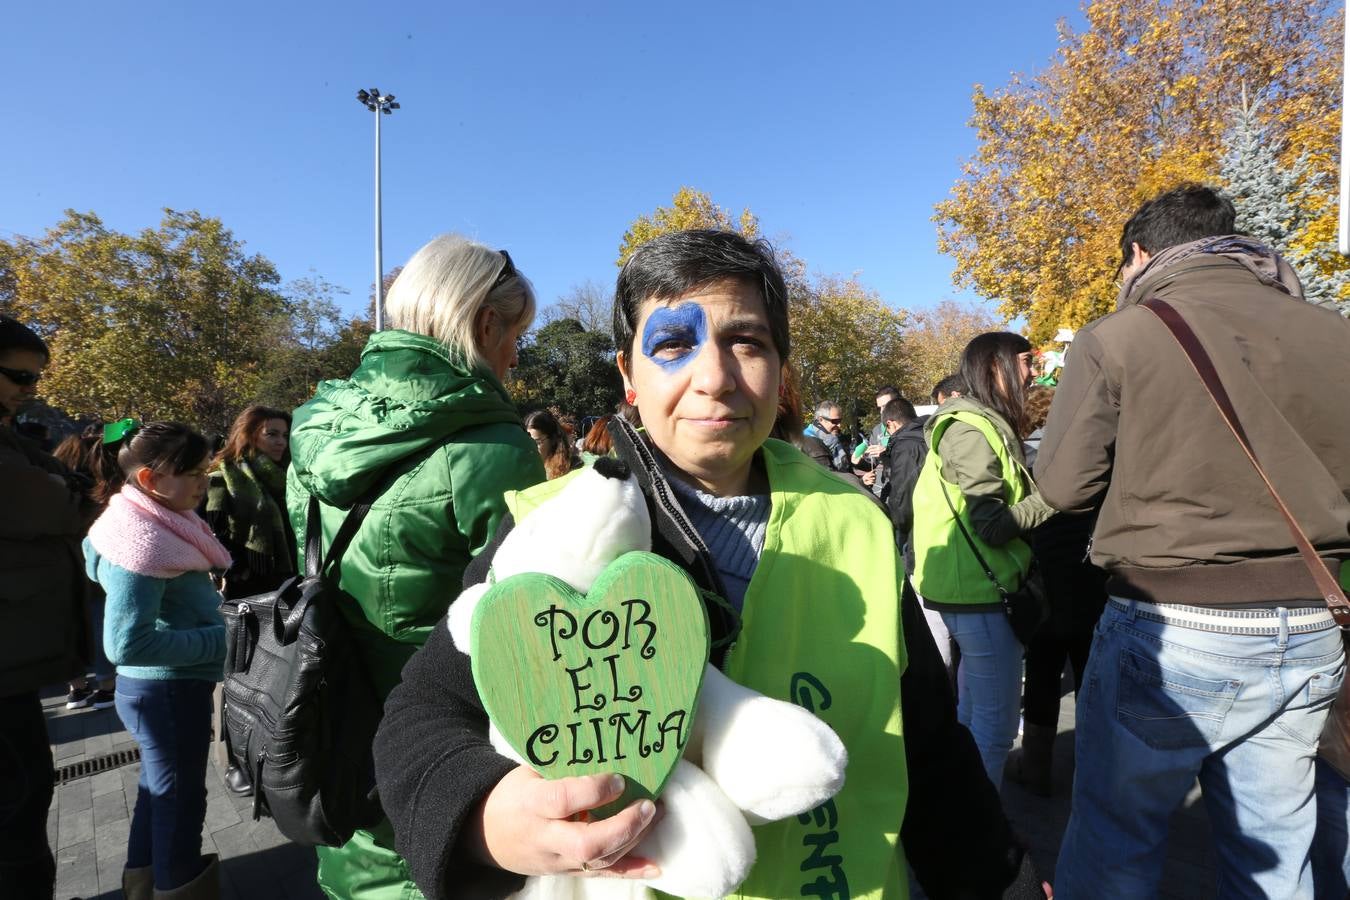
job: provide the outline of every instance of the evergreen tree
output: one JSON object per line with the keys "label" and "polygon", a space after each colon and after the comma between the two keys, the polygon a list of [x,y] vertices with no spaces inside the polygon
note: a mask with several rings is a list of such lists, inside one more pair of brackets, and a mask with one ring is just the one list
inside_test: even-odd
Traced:
{"label": "evergreen tree", "polygon": [[1331,242],[1314,243],[1310,248],[1299,243],[1309,225],[1321,215],[1320,203],[1328,188],[1326,173],[1314,169],[1305,153],[1290,166],[1281,165],[1280,157],[1285,148],[1282,141],[1273,141],[1259,119],[1260,99],[1248,102],[1244,89],[1241,105],[1233,110],[1233,125],[1226,135],[1220,173],[1237,210],[1237,229],[1272,247],[1297,270],[1307,301],[1337,309],[1350,318],[1350,300],[1346,297],[1350,276]]}

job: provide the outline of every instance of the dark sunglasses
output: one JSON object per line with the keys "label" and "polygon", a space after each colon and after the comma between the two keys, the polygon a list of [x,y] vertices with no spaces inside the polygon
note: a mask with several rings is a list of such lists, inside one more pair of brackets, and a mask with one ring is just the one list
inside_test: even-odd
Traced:
{"label": "dark sunglasses", "polygon": [[841,418],[832,418],[822,417],[822,420],[829,422],[836,425],[841,424],[842,420]]}
{"label": "dark sunglasses", "polygon": [[0,366],[0,373],[17,385],[25,387],[37,384],[42,376],[40,372],[33,372],[28,370],[16,369]]}
{"label": "dark sunglasses", "polygon": [[498,250],[499,254],[504,258],[505,264],[489,289],[489,293],[510,278],[517,275],[517,271],[511,258],[508,252],[504,250]]}

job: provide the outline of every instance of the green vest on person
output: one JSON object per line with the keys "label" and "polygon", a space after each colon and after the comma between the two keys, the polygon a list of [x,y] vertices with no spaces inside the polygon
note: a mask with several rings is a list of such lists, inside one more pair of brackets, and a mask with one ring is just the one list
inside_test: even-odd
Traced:
{"label": "green vest on person", "polygon": [[[837,478],[789,444],[770,439],[760,451],[770,486],[771,506],[763,550],[745,596],[741,634],[727,656],[724,673],[742,685],[810,710],[834,729],[849,751],[846,785],[835,798],[800,816],[753,827],[758,854],[754,867],[735,897],[768,900],[801,897],[903,900],[908,894],[906,867],[899,837],[908,791],[898,683],[907,663],[901,624],[902,565],[888,519],[865,494]],[[576,474],[507,495],[507,505],[517,522],[564,486]]]}
{"label": "green vest on person", "polygon": [[1002,600],[957,526],[952,509],[961,515],[967,533],[1002,586],[1009,592],[1019,587],[1031,564],[1031,548],[1022,538],[1015,538],[1002,546],[989,545],[976,533],[966,513],[966,499],[958,486],[943,479],[940,439],[955,420],[973,426],[985,436],[1001,466],[1005,492],[1003,499],[1010,508],[1028,495],[1025,471],[1001,431],[986,417],[971,411],[960,410],[941,414],[930,427],[930,449],[913,492],[914,527],[912,539],[915,555],[914,588],[926,601],[953,606],[1000,604]]}

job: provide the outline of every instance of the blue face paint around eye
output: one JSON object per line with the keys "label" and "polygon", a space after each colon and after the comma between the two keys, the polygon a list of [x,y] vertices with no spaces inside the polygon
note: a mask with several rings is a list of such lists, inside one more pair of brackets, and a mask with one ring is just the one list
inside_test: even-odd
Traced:
{"label": "blue face paint around eye", "polygon": [[[697,303],[689,302],[673,307],[660,307],[652,311],[645,325],[642,342],[642,352],[650,360],[667,371],[674,371],[682,367],[695,357],[707,338],[707,323],[703,308]],[[659,357],[655,354],[664,345],[672,342],[684,345],[687,349],[677,354]]]}

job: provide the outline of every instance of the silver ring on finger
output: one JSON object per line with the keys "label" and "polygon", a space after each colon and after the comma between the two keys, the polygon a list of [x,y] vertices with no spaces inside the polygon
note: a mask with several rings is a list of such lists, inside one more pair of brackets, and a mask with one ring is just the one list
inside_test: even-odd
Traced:
{"label": "silver ring on finger", "polygon": [[596,871],[589,861],[582,861],[580,865],[580,870],[583,872],[591,872]]}

